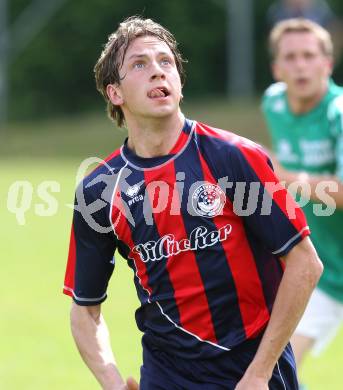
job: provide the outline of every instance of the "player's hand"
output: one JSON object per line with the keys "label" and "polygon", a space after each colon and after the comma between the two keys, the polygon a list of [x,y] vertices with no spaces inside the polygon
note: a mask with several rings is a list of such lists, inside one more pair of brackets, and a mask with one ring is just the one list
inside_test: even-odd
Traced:
{"label": "player's hand", "polygon": [[130,377],[126,380],[126,389],[129,390],[139,390],[139,386],[137,382],[134,378]]}
{"label": "player's hand", "polygon": [[259,377],[255,377],[251,375],[244,375],[240,382],[236,385],[235,390],[267,390],[269,389],[267,380]]}

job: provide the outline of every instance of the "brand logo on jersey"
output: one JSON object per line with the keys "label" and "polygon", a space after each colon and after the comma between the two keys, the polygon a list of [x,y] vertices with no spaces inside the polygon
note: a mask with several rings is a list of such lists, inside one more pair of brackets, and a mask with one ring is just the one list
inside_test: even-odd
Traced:
{"label": "brand logo on jersey", "polygon": [[130,197],[131,198],[135,197],[138,193],[140,188],[140,184],[135,184],[135,185],[128,187],[128,189],[126,191],[126,195]]}
{"label": "brand logo on jersey", "polygon": [[209,183],[205,183],[196,188],[192,196],[192,206],[194,210],[198,215],[210,218],[219,215],[222,211],[226,201],[226,197],[225,194],[219,186],[214,184]]}
{"label": "brand logo on jersey", "polygon": [[140,189],[141,185],[141,183],[138,183],[134,185],[127,188],[126,193],[126,195],[130,197],[131,198],[128,202],[129,207],[130,206],[135,203],[144,199],[143,195],[137,195]]}
{"label": "brand logo on jersey", "polygon": [[190,234],[189,238],[182,239],[178,241],[173,234],[169,234],[162,236],[158,241],[150,241],[137,245],[132,249],[133,253],[139,254],[141,259],[144,263],[151,261],[158,261],[178,254],[185,251],[203,249],[207,247],[213,246],[219,242],[225,241],[232,231],[232,226],[228,224],[217,230],[209,231],[205,226],[200,226],[194,229]]}
{"label": "brand logo on jersey", "polygon": [[294,163],[298,162],[299,159],[297,155],[293,152],[292,145],[288,140],[284,139],[280,139],[280,140],[277,145],[277,156],[280,161],[287,163]]}

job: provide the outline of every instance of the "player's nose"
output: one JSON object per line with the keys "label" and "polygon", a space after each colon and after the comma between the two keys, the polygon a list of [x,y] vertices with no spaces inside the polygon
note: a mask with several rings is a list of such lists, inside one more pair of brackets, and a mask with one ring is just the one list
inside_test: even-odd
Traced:
{"label": "player's nose", "polygon": [[154,61],[152,64],[151,69],[151,80],[160,79],[165,79],[165,73],[164,71],[158,62]]}

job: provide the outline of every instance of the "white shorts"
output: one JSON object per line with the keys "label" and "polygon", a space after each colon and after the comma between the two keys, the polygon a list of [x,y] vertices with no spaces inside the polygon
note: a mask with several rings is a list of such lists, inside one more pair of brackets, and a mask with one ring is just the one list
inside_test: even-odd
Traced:
{"label": "white shorts", "polygon": [[334,299],[324,292],[316,288],[313,292],[307,307],[302,318],[299,323],[295,331],[296,334],[306,336],[315,340],[312,350],[313,355],[317,355],[324,349],[337,333],[343,321],[343,303],[340,302]]}

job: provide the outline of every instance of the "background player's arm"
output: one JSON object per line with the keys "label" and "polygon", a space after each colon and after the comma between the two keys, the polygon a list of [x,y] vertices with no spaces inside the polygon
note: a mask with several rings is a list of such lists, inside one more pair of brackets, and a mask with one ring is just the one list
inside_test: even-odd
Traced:
{"label": "background player's arm", "polygon": [[101,305],[89,306],[80,306],[73,302],[71,310],[71,328],[73,336],[79,351],[83,359],[89,368],[93,373],[101,385],[104,390],[131,390],[138,389],[138,385],[134,383],[131,379],[125,384],[117,368],[111,347],[109,335],[107,327],[101,312]]}
{"label": "background player's arm", "polygon": [[289,340],[304,311],[311,294],[322,272],[323,267],[309,238],[305,238],[292,248],[289,253],[282,258],[285,263],[285,269],[283,277],[279,287],[275,302],[272,311],[270,320],[266,329],[255,357],[246,372],[242,379],[237,386],[235,390],[243,390],[252,389],[257,390],[268,389],[268,383],[278,359]]}
{"label": "background player's arm", "polygon": [[[287,170],[280,165],[275,156],[272,155],[272,159],[274,170],[280,181],[285,181],[288,185],[294,182],[298,182],[304,184],[304,190],[308,187],[310,191],[307,193],[303,193],[303,195],[314,201],[324,202],[329,206],[333,207],[343,208],[343,183],[336,175],[315,175],[305,172],[294,172]],[[324,181],[330,182],[334,191],[327,188],[322,190],[326,193],[320,192],[318,185]]]}

